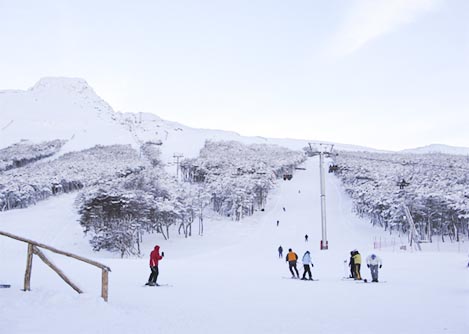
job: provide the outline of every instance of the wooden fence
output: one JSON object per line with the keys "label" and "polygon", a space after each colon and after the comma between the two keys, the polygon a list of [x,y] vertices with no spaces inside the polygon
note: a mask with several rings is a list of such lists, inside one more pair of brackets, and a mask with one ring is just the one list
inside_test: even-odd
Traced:
{"label": "wooden fence", "polygon": [[37,255],[42,261],[52,269],[69,285],[78,293],[84,292],[76,285],[56,266],[50,261],[49,261],[40,248],[46,249],[55,253],[70,257],[97,267],[102,270],[102,277],[101,296],[107,303],[108,299],[108,273],[112,271],[110,268],[100,263],[68,252],[62,251],[47,245],[43,244],[2,231],[0,231],[0,235],[2,235],[28,244],[27,261],[24,283],[24,291],[30,291],[30,287],[33,255]]}

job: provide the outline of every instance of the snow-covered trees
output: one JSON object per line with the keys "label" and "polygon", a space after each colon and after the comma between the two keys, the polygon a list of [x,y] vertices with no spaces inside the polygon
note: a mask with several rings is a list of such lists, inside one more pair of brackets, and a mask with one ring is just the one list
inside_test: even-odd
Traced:
{"label": "snow-covered trees", "polygon": [[[273,186],[275,179],[291,173],[295,166],[305,160],[304,154],[276,146],[262,145],[247,146],[236,142],[207,142],[197,159],[185,160],[181,165],[186,182],[179,182],[166,172],[160,158],[160,142],[145,142],[138,151],[124,145],[100,146],[78,152],[68,153],[54,160],[36,161],[25,166],[0,172],[0,209],[5,210],[26,207],[50,196],[77,190],[81,190],[76,202],[80,216],[80,222],[94,250],[98,251],[103,249],[118,253],[122,256],[140,254],[140,244],[145,234],[158,233],[168,240],[172,228],[177,228],[177,232],[185,237],[191,236],[194,222],[198,227],[198,234],[202,236],[205,211],[211,204],[216,212],[239,220],[254,213],[256,208],[264,209],[268,193]],[[10,158],[17,154],[10,150]]]}
{"label": "snow-covered trees", "polygon": [[469,236],[469,179],[467,175],[469,171],[469,161],[467,157],[463,156],[440,154],[394,154],[359,152],[340,152],[338,156],[334,158],[334,162],[337,167],[334,172],[339,176],[345,186],[347,192],[353,199],[356,211],[359,215],[369,217],[372,223],[380,225],[391,232],[395,231],[404,232],[409,231],[409,223],[406,219],[403,210],[403,204],[408,206],[421,239],[431,241],[432,235],[439,234],[442,238],[446,236],[457,241],[461,233]]}
{"label": "snow-covered trees", "polygon": [[37,144],[32,143],[28,141],[23,141],[0,150],[0,172],[15,168],[23,167],[31,163],[51,156],[58,152],[65,143],[67,141],[61,140],[55,140],[51,141],[48,141]]}
{"label": "snow-covered trees", "polygon": [[83,151],[67,153],[56,160],[32,163],[20,168],[11,169],[0,173],[0,211],[18,208],[23,208],[54,195],[80,189],[84,187],[109,182],[114,179],[123,177],[139,171],[144,167],[136,151],[129,146],[119,145],[111,146],[98,146]]}
{"label": "snow-covered trees", "polygon": [[160,163],[160,151],[159,147],[161,144],[160,140],[157,142],[149,141],[142,144],[140,149],[142,153],[148,160],[151,164],[152,166],[156,166]]}
{"label": "snow-covered trees", "polygon": [[195,187],[185,184],[180,184],[172,177],[166,173],[159,158],[159,150],[153,150],[151,159],[145,154],[146,161],[140,169],[130,173],[123,172],[119,173],[120,177],[91,186],[83,190],[77,200],[77,204],[81,216],[80,222],[85,232],[90,236],[93,249],[98,251],[102,249],[119,252],[121,256],[141,254],[139,245],[145,234],[159,233],[167,240],[170,236],[171,227],[179,226],[178,231],[188,237],[192,232],[192,222],[197,218],[203,221],[203,209],[208,203],[203,203],[204,196],[194,194]]}
{"label": "snow-covered trees", "polygon": [[120,190],[108,191],[99,188],[97,192],[87,191],[80,195],[78,202],[82,202],[79,209],[80,216],[80,222],[84,229],[85,233],[91,233],[91,238],[90,242],[96,252],[102,249],[120,252],[121,256],[139,254],[140,250],[139,246],[145,226],[151,219],[152,197],[140,190],[136,191],[122,191]]}
{"label": "snow-covered trees", "polygon": [[187,159],[181,162],[181,170],[185,181],[203,185],[205,193],[209,195],[213,210],[220,214],[232,217],[236,220],[242,219],[242,217],[252,215],[255,209],[264,207],[268,193],[273,186],[274,180],[287,172],[291,173],[294,167],[305,160],[305,156],[302,152],[294,151],[274,145],[252,145],[248,146],[232,141],[223,141],[219,142],[207,141],[198,158],[194,159]]}

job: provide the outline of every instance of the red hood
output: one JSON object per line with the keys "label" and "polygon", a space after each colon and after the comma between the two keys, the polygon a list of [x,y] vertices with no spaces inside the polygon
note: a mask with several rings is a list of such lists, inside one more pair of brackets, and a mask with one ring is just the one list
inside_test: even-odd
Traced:
{"label": "red hood", "polygon": [[156,245],[154,248],[155,251],[159,251],[160,247],[161,246]]}

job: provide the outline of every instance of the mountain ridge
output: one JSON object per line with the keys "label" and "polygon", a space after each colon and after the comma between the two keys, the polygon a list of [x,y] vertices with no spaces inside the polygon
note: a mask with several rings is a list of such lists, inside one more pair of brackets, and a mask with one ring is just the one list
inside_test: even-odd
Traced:
{"label": "mountain ridge", "polygon": [[407,149],[399,151],[401,153],[408,153],[423,154],[440,153],[460,155],[469,155],[469,147],[453,146],[442,144],[430,144],[425,146],[415,148]]}
{"label": "mountain ridge", "polygon": [[[0,149],[26,139],[35,142],[58,139],[67,141],[60,154],[88,148],[97,145],[129,144],[137,149],[145,141],[160,141],[162,145],[162,159],[169,163],[175,153],[180,153],[187,157],[195,157],[206,140],[233,140],[248,144],[275,144],[293,149],[301,149],[311,142],[320,142],[306,139],[270,138],[259,136],[244,136],[232,131],[192,128],[177,122],[165,120],[154,114],[122,112],[115,111],[110,104],[100,97],[84,79],[63,77],[44,77],[28,90],[0,90],[0,108],[2,115],[0,122]],[[333,144],[337,150],[384,152],[393,152],[362,146],[321,141],[322,143]],[[433,144],[429,146],[435,152],[463,154],[469,154],[469,148],[454,148],[450,146]],[[401,150],[395,153],[429,153],[423,148]],[[174,149],[179,152],[165,151],[165,141]]]}

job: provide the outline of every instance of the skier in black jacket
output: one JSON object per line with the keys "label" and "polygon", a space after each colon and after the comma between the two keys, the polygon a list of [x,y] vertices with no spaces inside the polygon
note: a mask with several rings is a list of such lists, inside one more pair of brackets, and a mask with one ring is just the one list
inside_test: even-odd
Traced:
{"label": "skier in black jacket", "polygon": [[281,245],[278,247],[279,258],[282,258],[283,256],[283,249]]}
{"label": "skier in black jacket", "polygon": [[352,251],[350,252],[350,256],[349,265],[351,274],[350,274],[349,278],[355,278],[355,265],[353,256],[355,255],[354,251]]}

